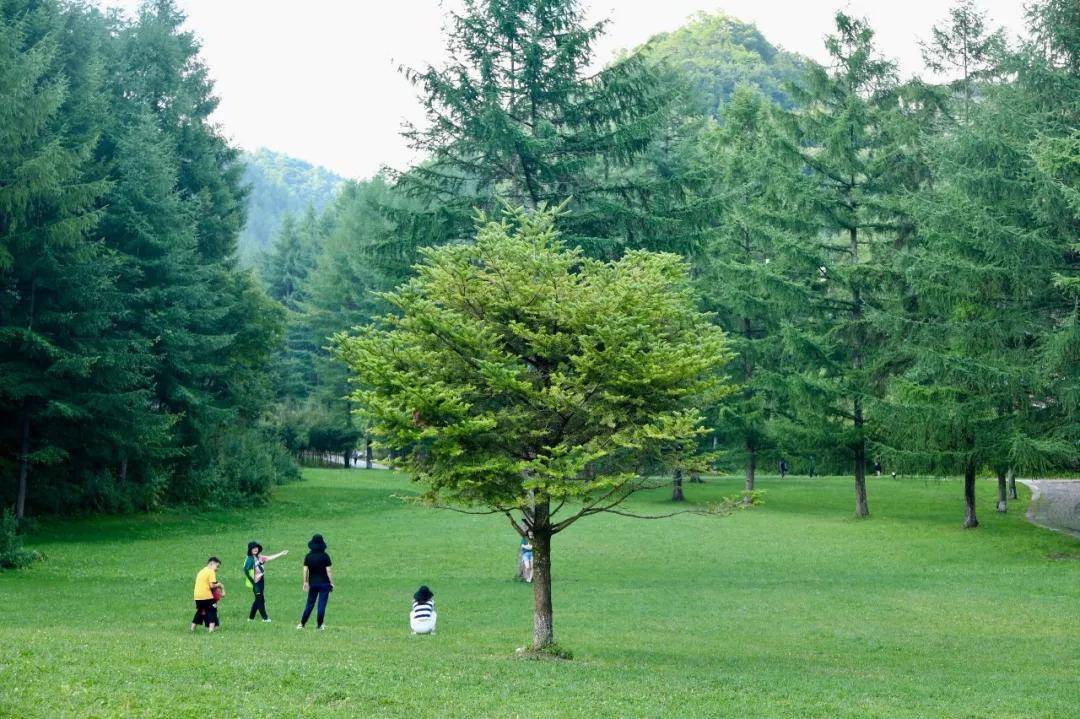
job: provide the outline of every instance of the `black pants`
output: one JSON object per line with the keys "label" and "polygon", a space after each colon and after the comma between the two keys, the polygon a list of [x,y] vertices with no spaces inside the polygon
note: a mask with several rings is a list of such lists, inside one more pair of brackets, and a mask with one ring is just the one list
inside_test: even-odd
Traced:
{"label": "black pants", "polygon": [[324,622],[325,612],[326,606],[331,589],[331,585],[327,583],[309,585],[308,597],[301,621],[301,625],[306,625],[313,609],[318,601],[317,625],[321,627]]}
{"label": "black pants", "polygon": [[254,619],[258,612],[264,620],[269,619],[265,607],[264,586],[262,581],[255,584],[253,588],[254,596],[254,600],[250,608],[249,619]]}
{"label": "black pants", "polygon": [[204,599],[200,600],[195,600],[196,608],[192,623],[196,625],[201,625],[205,624],[208,627],[212,625],[220,626],[216,605],[213,599]]}

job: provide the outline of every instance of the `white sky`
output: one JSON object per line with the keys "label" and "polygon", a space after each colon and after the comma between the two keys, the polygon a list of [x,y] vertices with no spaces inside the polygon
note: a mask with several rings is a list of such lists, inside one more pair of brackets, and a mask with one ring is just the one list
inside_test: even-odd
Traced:
{"label": "white sky", "polygon": [[[403,119],[423,119],[414,90],[396,70],[400,64],[417,67],[443,59],[443,4],[458,5],[452,0],[178,0],[188,17],[188,25],[203,41],[202,55],[214,79],[221,102],[215,119],[238,145],[249,150],[263,146],[318,164],[348,177],[369,177],[383,164],[403,168],[415,158],[398,135]],[[597,60],[605,63],[619,49],[637,46],[656,33],[675,29],[699,11],[721,11],[757,25],[769,42],[819,60],[824,58],[822,39],[830,31],[837,8],[869,19],[882,53],[898,61],[905,76],[923,70],[917,41],[947,14],[947,0],[583,0],[592,19],[611,18],[608,34],[598,47]],[[1023,31],[1023,0],[979,0],[994,22],[1017,34]],[[138,0],[100,0],[101,4],[134,8]]]}

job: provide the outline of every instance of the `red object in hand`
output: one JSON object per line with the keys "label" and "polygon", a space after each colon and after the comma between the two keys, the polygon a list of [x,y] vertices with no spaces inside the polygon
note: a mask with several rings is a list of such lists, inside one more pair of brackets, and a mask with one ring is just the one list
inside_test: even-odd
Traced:
{"label": "red object in hand", "polygon": [[225,592],[223,586],[219,586],[212,588],[213,601],[217,602],[225,596]]}

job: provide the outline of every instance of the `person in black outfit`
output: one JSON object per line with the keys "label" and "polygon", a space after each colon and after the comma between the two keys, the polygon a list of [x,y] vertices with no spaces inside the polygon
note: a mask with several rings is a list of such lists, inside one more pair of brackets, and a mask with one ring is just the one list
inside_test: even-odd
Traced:
{"label": "person in black outfit", "polygon": [[317,623],[318,630],[324,629],[325,610],[329,594],[334,588],[331,568],[332,564],[330,557],[325,551],[327,546],[321,534],[315,534],[307,545],[311,551],[305,557],[303,565],[303,588],[308,594],[306,606],[297,629],[303,629],[309,618],[314,607],[318,602]]}

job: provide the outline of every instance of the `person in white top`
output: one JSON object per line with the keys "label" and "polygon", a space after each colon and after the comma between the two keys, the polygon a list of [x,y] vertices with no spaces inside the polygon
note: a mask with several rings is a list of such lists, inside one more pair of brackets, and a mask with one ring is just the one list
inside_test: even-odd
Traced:
{"label": "person in white top", "polygon": [[437,616],[435,611],[434,594],[426,585],[422,585],[413,596],[412,608],[410,614],[410,626],[413,634],[435,634]]}

